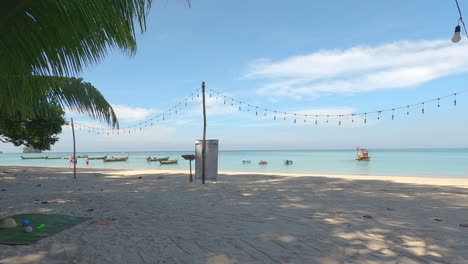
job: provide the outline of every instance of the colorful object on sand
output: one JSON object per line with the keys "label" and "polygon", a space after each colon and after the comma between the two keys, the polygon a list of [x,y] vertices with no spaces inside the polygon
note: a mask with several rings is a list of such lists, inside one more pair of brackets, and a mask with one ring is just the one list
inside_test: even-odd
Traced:
{"label": "colorful object on sand", "polygon": [[[92,219],[87,217],[81,217],[73,216],[74,221],[69,221],[68,219],[71,215],[51,214],[20,214],[9,217],[14,221],[21,224],[12,228],[4,229],[0,229],[0,244],[13,245],[26,245],[34,243],[39,240],[46,238],[83,222]],[[26,219],[30,221],[30,226],[32,232],[27,232],[26,227],[21,225],[22,221]],[[36,226],[40,227],[42,224],[41,228],[37,229]],[[73,229],[67,232],[74,232]],[[0,218],[0,224],[2,221]]]}
{"label": "colorful object on sand", "polygon": [[29,226],[30,226],[30,221],[28,220],[23,220],[22,222],[22,226],[26,227]]}
{"label": "colorful object on sand", "polygon": [[12,218],[6,218],[1,221],[0,222],[0,229],[4,229],[13,228],[17,227],[16,221]]}
{"label": "colorful object on sand", "polygon": [[40,229],[46,226],[44,225],[46,224],[41,224],[37,227],[36,228],[36,229]]}
{"label": "colorful object on sand", "polygon": [[109,223],[107,222],[100,222],[96,223],[96,225],[106,225]]}

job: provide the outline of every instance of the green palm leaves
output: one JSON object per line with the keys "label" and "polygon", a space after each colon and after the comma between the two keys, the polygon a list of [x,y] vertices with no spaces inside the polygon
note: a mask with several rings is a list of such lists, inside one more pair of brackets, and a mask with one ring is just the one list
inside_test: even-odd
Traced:
{"label": "green palm leaves", "polygon": [[52,101],[62,106],[90,116],[114,126],[118,126],[117,119],[112,108],[99,91],[90,84],[71,77],[81,72],[84,68],[97,63],[104,58],[112,48],[117,48],[130,55],[136,53],[135,24],[143,32],[146,26],[145,19],[152,0],[3,0],[0,12],[0,112],[5,116],[20,116],[29,118],[46,114],[48,108],[43,105]]}

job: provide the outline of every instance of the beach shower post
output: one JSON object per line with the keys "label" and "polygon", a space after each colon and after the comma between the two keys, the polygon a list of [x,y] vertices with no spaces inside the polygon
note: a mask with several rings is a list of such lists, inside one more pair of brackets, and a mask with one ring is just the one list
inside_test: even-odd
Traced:
{"label": "beach shower post", "polygon": [[206,160],[206,114],[205,95],[205,83],[203,80],[202,85],[202,89],[203,109],[204,127],[203,132],[202,151],[202,184],[205,184],[205,180]]}
{"label": "beach shower post", "polygon": [[75,134],[74,127],[73,118],[71,118],[71,123],[73,139],[73,158],[74,174],[74,179],[76,179],[76,151]]}

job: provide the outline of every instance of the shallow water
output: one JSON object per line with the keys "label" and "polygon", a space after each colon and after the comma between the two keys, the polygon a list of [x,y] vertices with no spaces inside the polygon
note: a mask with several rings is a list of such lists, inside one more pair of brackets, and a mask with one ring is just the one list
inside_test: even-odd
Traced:
{"label": "shallow water", "polygon": [[[371,161],[354,161],[356,154],[354,150],[291,150],[269,151],[219,151],[219,171],[264,172],[308,173],[319,174],[381,175],[386,176],[413,176],[436,177],[468,178],[468,149],[420,149],[416,150],[370,150]],[[80,152],[76,155],[102,156],[106,155],[119,157],[129,155],[128,161],[106,163],[101,160],[91,160],[89,167],[94,168],[154,169],[189,170],[188,161],[183,160],[179,155],[186,154],[194,154],[190,151],[156,151],[154,152],[101,152],[97,153],[87,152]],[[49,152],[40,154],[4,153],[0,155],[0,165],[44,166],[69,167],[68,159],[52,160],[41,159],[35,160],[22,160],[21,156],[30,157],[46,155],[50,157],[68,157],[69,153],[54,153]],[[162,157],[170,154],[174,158],[179,158],[179,164],[161,165],[157,162],[147,162],[146,157],[151,156]],[[265,160],[269,163],[264,166],[257,165],[259,160]],[[84,159],[78,159],[78,167],[85,166]],[[292,165],[283,165],[286,159],[295,161]],[[251,164],[243,164],[241,160],[251,160]]]}

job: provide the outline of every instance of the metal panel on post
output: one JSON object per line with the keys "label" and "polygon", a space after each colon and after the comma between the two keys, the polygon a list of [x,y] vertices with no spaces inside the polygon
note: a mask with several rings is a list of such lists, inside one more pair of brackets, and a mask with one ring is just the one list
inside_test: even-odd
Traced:
{"label": "metal panel on post", "polygon": [[[207,139],[206,142],[206,150],[205,157],[206,161],[205,166],[205,180],[213,181],[217,181],[218,171],[218,145],[219,139]],[[202,170],[203,164],[202,156],[203,140],[196,140],[195,143],[195,180],[201,180],[203,174]]]}

